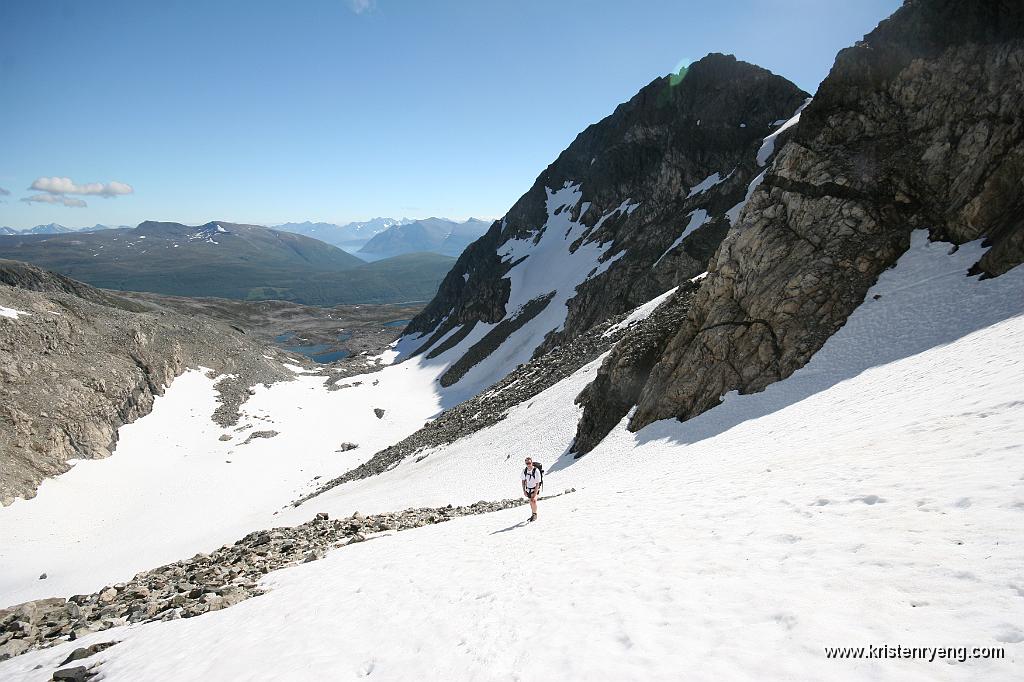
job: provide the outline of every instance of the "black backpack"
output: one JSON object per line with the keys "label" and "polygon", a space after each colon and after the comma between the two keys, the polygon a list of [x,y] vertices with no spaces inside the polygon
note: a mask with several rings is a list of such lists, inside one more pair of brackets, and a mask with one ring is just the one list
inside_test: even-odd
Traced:
{"label": "black backpack", "polygon": [[[539,487],[543,485],[543,476],[544,472],[543,465],[537,462],[533,462],[534,468],[538,471],[540,475],[540,479],[537,485]],[[524,475],[528,475],[528,469],[524,467]]]}

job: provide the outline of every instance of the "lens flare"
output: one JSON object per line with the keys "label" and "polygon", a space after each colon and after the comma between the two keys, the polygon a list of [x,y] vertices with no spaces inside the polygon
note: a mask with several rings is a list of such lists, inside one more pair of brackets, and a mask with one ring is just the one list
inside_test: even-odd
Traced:
{"label": "lens flare", "polygon": [[670,75],[670,80],[669,82],[670,86],[675,86],[682,82],[687,74],[688,68],[692,61],[691,59],[685,57],[677,63],[675,70]]}

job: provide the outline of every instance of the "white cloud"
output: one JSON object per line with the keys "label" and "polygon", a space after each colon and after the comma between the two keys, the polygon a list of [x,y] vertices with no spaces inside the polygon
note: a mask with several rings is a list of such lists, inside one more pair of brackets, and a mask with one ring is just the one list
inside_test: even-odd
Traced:
{"label": "white cloud", "polygon": [[376,5],[376,0],[348,0],[352,11],[357,14],[361,14],[373,10]]}
{"label": "white cloud", "polygon": [[29,189],[48,193],[54,195],[74,194],[81,195],[94,195],[108,198],[123,195],[131,194],[135,191],[130,185],[115,181],[107,183],[89,183],[82,185],[77,184],[67,177],[40,177],[33,182]]}
{"label": "white cloud", "polygon": [[86,207],[87,203],[82,200],[57,194],[41,194],[25,197],[20,200],[27,203],[38,203],[61,204],[67,207]]}

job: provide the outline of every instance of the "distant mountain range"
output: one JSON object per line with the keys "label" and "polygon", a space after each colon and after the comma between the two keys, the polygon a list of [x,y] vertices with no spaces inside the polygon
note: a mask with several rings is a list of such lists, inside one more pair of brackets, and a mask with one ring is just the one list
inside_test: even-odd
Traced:
{"label": "distant mountain range", "polygon": [[435,217],[418,220],[406,218],[386,218],[380,217],[367,221],[350,223],[341,225],[322,222],[292,222],[272,226],[273,229],[309,236],[358,255],[365,260],[375,260],[405,254],[427,252],[456,257],[471,243],[484,234],[491,223],[471,218],[463,222]]}
{"label": "distant mountain range", "polygon": [[[271,229],[310,237],[352,253],[358,253],[363,260],[376,260],[403,254],[429,252],[456,257],[470,244],[486,232],[491,223],[471,218],[464,222],[441,218],[414,219],[378,217],[367,221],[338,224],[323,222],[292,222],[270,226]],[[99,224],[87,227],[68,227],[54,222],[23,229],[0,226],[0,235],[48,235],[93,232],[116,229],[133,229],[125,225],[118,226]]]}
{"label": "distant mountain range", "polygon": [[407,218],[387,218],[379,217],[366,221],[349,223],[341,225],[322,222],[291,222],[272,226],[273,229],[309,236],[327,243],[352,252],[357,250],[366,244],[374,236],[394,226],[402,225],[413,221]]}
{"label": "distant mountain range", "polygon": [[102,288],[191,296],[210,296],[254,300],[279,299],[314,305],[399,302],[430,299],[454,260],[435,254],[415,254],[368,264],[339,248],[307,236],[257,226],[215,221],[198,226],[148,221],[135,228],[118,228],[92,232],[28,233],[0,236],[0,257],[29,262]]}
{"label": "distant mountain range", "polygon": [[97,224],[92,226],[75,228],[65,226],[55,223],[37,225],[31,228],[19,229],[8,227],[0,227],[0,235],[33,234],[63,234],[77,232],[91,232],[111,229],[128,228],[131,226],[116,226]]}
{"label": "distant mountain range", "polygon": [[475,241],[486,233],[492,223],[472,218],[462,223],[442,218],[427,218],[393,226],[375,235],[358,251],[358,255],[379,258],[418,252],[430,252],[455,257],[461,254],[469,244]]}

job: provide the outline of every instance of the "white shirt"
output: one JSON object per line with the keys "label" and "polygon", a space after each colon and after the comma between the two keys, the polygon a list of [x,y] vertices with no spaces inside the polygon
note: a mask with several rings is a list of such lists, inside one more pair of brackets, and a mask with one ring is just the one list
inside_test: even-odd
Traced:
{"label": "white shirt", "polygon": [[521,475],[521,479],[525,484],[527,489],[532,489],[537,487],[541,481],[541,472],[535,465],[530,473],[525,469]]}

